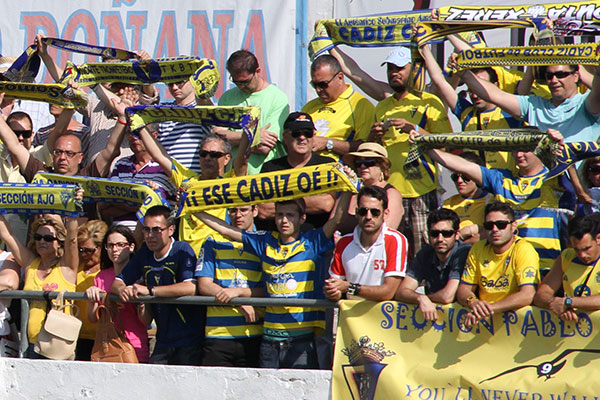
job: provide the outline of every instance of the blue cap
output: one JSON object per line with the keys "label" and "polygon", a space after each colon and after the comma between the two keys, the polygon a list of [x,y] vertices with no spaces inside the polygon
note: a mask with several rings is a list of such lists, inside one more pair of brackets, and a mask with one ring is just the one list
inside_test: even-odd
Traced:
{"label": "blue cap", "polygon": [[392,50],[384,61],[381,65],[382,66],[388,63],[394,64],[398,67],[403,67],[408,64],[412,62],[411,52],[408,48],[404,47],[397,47]]}

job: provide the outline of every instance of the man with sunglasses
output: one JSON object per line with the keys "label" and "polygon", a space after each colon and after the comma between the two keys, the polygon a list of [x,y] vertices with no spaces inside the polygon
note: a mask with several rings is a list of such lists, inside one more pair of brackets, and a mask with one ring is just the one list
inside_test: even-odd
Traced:
{"label": "man with sunglasses", "polygon": [[351,151],[355,151],[361,142],[367,140],[371,127],[375,120],[374,106],[350,85],[346,83],[339,62],[332,55],[321,55],[315,59],[311,65],[311,85],[315,90],[318,97],[310,101],[302,108],[302,112],[309,113],[315,122],[316,132],[313,151],[318,152],[322,155],[331,157],[337,160],[343,155]]}
{"label": "man with sunglasses", "polygon": [[418,177],[407,179],[403,167],[409,151],[409,132],[416,129],[421,133],[443,133],[452,131],[446,110],[441,101],[434,95],[425,92],[419,93],[411,89],[411,76],[412,64],[411,51],[405,47],[398,47],[391,51],[381,65],[386,66],[389,85],[394,90],[394,94],[378,103],[375,110],[377,122],[372,126],[369,139],[382,144],[387,150],[392,164],[388,181],[398,189],[402,195],[405,212],[399,229],[409,240],[409,257],[419,251],[424,243],[422,235],[426,228],[426,220],[429,212],[438,208],[437,189],[437,168],[428,156],[421,157],[418,163]]}
{"label": "man with sunglasses", "polygon": [[[301,112],[294,112],[289,114],[283,126],[284,130],[283,135],[284,144],[287,151],[287,156],[271,160],[262,166],[261,173],[270,172],[316,165],[332,162],[331,158],[322,156],[313,152],[315,128],[312,118],[309,114]],[[302,231],[321,227],[328,221],[335,202],[334,195],[327,193],[318,195],[308,196],[304,198],[306,205],[306,220],[301,227]],[[256,221],[258,230],[274,230],[275,204],[271,203],[259,204],[259,215]]]}
{"label": "man with sunglasses", "polygon": [[516,235],[517,227],[514,212],[509,204],[495,201],[486,205],[484,227],[488,233],[488,239],[474,244],[469,253],[457,292],[457,301],[462,305],[469,308],[470,312],[466,316],[464,323],[467,328],[473,327],[479,320],[490,317],[494,313],[520,308],[531,304],[534,297],[539,279],[539,257],[533,246],[526,240]]}
{"label": "man with sunglasses", "polygon": [[[226,304],[235,297],[264,297],[264,285],[262,281],[262,267],[258,257],[244,250],[241,243],[228,240],[226,238],[216,239],[211,236],[205,242],[198,256],[195,273],[198,283],[198,291],[200,295],[215,296],[217,301]],[[250,367],[259,367],[259,349],[262,336],[264,310],[247,305],[234,307],[208,306],[207,313],[206,335],[202,365],[207,366]],[[254,204],[227,209],[232,226],[243,230],[254,231],[254,218],[257,214],[257,208]]]}
{"label": "man with sunglasses", "polygon": [[[222,106],[254,106],[259,107],[261,111],[259,125],[259,144],[253,147],[248,162],[248,174],[255,174],[260,172],[262,165],[270,160],[283,156],[285,151],[281,134],[283,124],[289,112],[289,101],[286,94],[280,89],[265,80],[265,75],[254,54],[246,50],[238,50],[229,56],[226,66],[231,80],[234,85],[220,97],[218,104]],[[237,148],[241,140],[242,132],[229,130],[224,128],[214,127],[214,131],[225,136]]]}
{"label": "man with sunglasses", "polygon": [[[578,321],[577,310],[589,311],[600,310],[600,252],[600,235],[598,231],[598,221],[588,216],[578,216],[569,221],[567,233],[571,247],[563,251],[560,257],[556,259],[553,268],[543,280],[534,299],[534,305],[549,309],[561,319],[568,321]],[[564,295],[560,296],[555,295],[562,288]]]}
{"label": "man with sunglasses", "polygon": [[388,199],[385,189],[375,186],[365,186],[360,189],[357,198],[356,216],[359,223],[353,233],[345,235],[337,242],[334,254],[329,271],[330,278],[326,280],[323,290],[327,299],[337,301],[344,296],[349,299],[359,298],[376,301],[392,300],[405,274],[408,246],[407,240],[401,233],[386,226],[385,219],[388,212]]}
{"label": "man with sunglasses", "polygon": [[[174,232],[174,220],[169,209],[163,206],[153,206],[146,212],[142,229],[145,244],[132,257],[121,273],[117,276],[112,285],[111,292],[120,296],[124,302],[141,296],[170,297],[193,296],[196,291],[196,281],[194,275],[196,256],[188,243],[174,240],[172,236]],[[149,362],[155,364],[200,365],[205,321],[205,308],[201,306],[152,303],[151,308],[157,327],[156,344]],[[136,283],[141,279],[144,283]]]}
{"label": "man with sunglasses", "polygon": [[[454,211],[444,208],[432,211],[429,215],[427,220],[429,243],[422,248],[408,266],[406,275],[396,293],[395,299],[401,301],[418,305],[425,319],[433,321],[437,320],[438,316],[435,304],[448,304],[454,302],[456,293],[459,283],[471,245],[463,242],[459,241],[459,217]],[[424,282],[424,293],[417,291],[418,287]]]}

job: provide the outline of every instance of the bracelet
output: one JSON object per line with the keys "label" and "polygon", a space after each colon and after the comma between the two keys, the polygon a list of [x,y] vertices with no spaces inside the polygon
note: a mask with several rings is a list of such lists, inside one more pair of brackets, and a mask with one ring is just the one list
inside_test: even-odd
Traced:
{"label": "bracelet", "polygon": [[151,296],[156,296],[155,293],[155,288],[154,286],[150,288],[150,292],[149,290]]}
{"label": "bracelet", "polygon": [[127,122],[122,121],[119,117],[117,120],[117,122],[125,126],[127,125]]}
{"label": "bracelet", "polygon": [[469,306],[470,307],[473,302],[479,299],[474,295],[473,295],[471,296],[466,300],[467,306]]}

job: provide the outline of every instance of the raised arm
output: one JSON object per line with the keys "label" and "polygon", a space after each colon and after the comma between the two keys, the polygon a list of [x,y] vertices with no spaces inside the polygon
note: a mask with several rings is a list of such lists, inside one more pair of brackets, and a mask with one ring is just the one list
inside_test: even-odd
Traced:
{"label": "raised arm", "polygon": [[591,88],[591,92],[586,100],[586,106],[588,110],[593,114],[600,113],[600,67],[595,67],[595,71],[593,79]]}
{"label": "raised arm", "polygon": [[483,180],[481,168],[478,164],[468,161],[461,157],[438,149],[429,149],[428,153],[432,159],[453,171],[467,175],[471,179],[479,186],[481,186]]}
{"label": "raised arm", "polygon": [[74,276],[77,274],[79,263],[79,257],[77,241],[77,235],[78,225],[77,218],[65,218],[66,233],[67,232],[64,245],[64,255],[61,261],[61,266],[66,267],[71,270]]}
{"label": "raised arm", "polygon": [[230,239],[238,242],[242,242],[242,230],[232,226],[220,219],[205,212],[201,212],[194,215],[200,219],[200,220],[208,226],[222,235]]}
{"label": "raised arm", "polygon": [[[323,230],[327,238],[332,238],[334,233],[338,226],[341,222],[344,216],[347,212],[352,192],[343,192],[340,197],[339,201],[336,206],[333,216],[323,225]],[[349,167],[345,166],[345,169],[349,169]]]}
{"label": "raised arm", "polygon": [[471,91],[485,101],[495,104],[516,118],[520,118],[521,113],[518,98],[516,95],[503,91],[499,87],[488,81],[483,80],[478,77],[469,70],[462,70],[457,73],[467,85]]}
{"label": "raised arm", "polygon": [[433,55],[429,45],[426,45],[420,48],[429,76],[438,89],[438,93],[447,106],[452,110],[454,110],[458,101],[458,97],[453,86],[448,83],[443,74],[442,70]]}
{"label": "raised arm", "polygon": [[37,256],[14,236],[10,227],[4,216],[0,214],[0,238],[6,245],[12,254],[17,263],[24,268],[28,267]]}
{"label": "raised arm", "polygon": [[243,176],[247,175],[248,165],[248,161],[250,154],[247,150],[249,145],[249,141],[247,135],[243,134],[240,142],[236,156],[233,161],[233,166],[236,176]]}
{"label": "raised arm", "polygon": [[342,72],[354,83],[369,96],[378,101],[380,101],[393,94],[393,91],[387,82],[380,81],[376,80],[363,70],[360,67],[354,60],[339,49],[335,47],[329,50],[329,53],[338,60],[342,68]]}
{"label": "raised arm", "polygon": [[41,39],[45,37],[43,34],[37,34],[35,39],[35,43],[37,46],[37,51],[48,71],[48,72],[54,80],[56,82],[58,82],[63,74],[63,70],[56,64],[55,60],[51,57],[47,51],[47,45],[43,43]]}
{"label": "raised arm", "polygon": [[144,127],[138,131],[139,136],[143,143],[146,149],[154,161],[156,161],[161,167],[167,176],[170,178],[172,177],[172,168],[173,164],[170,156],[166,152],[153,135],[149,131],[146,127]]}

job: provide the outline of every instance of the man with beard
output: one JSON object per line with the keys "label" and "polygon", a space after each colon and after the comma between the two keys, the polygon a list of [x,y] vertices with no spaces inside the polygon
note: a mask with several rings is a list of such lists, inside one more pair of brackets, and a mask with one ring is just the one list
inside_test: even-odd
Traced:
{"label": "man with beard", "polygon": [[430,211],[438,208],[437,191],[437,172],[435,164],[428,156],[421,156],[418,162],[418,175],[407,180],[403,167],[409,151],[409,131],[414,130],[420,133],[443,133],[452,131],[445,108],[439,98],[431,94],[412,91],[409,86],[412,65],[410,50],[402,46],[393,50],[381,65],[387,65],[387,75],[390,86],[395,94],[379,102],[375,110],[377,121],[371,129],[369,140],[381,143],[386,147],[392,164],[388,181],[402,193],[405,213],[399,229],[409,239],[411,254],[418,252],[422,245],[422,234],[425,230],[427,216]]}
{"label": "man with beard", "polygon": [[384,222],[388,212],[388,199],[385,189],[375,186],[364,186],[358,193],[356,213],[358,224],[353,233],[345,235],[337,242],[329,272],[330,278],[326,280],[323,291],[328,300],[337,301],[344,295],[348,298],[361,298],[376,301],[383,301],[392,299],[402,279],[405,275],[407,250],[408,246],[407,240],[401,233],[387,227]]}
{"label": "man with beard", "polygon": [[[437,320],[438,316],[435,303],[442,304],[448,304],[454,301],[459,282],[471,245],[459,241],[459,217],[454,211],[444,208],[432,211],[427,220],[429,244],[423,247],[409,265],[406,274],[395,296],[396,300],[419,305],[420,310],[426,320]],[[419,285],[424,282],[425,294],[416,291]]]}
{"label": "man with beard", "polygon": [[506,203],[495,201],[486,205],[484,227],[488,232],[488,240],[477,242],[470,250],[457,292],[457,302],[471,310],[466,316],[464,324],[469,329],[481,320],[489,317],[496,312],[517,309],[531,304],[536,292],[536,286],[539,280],[539,257],[533,246],[526,240],[515,235],[517,226],[513,209]]}

